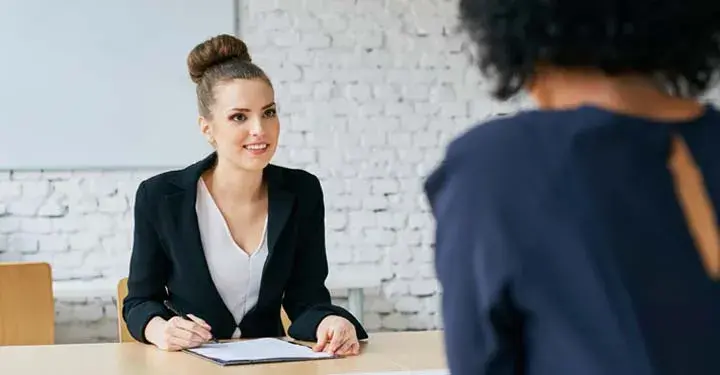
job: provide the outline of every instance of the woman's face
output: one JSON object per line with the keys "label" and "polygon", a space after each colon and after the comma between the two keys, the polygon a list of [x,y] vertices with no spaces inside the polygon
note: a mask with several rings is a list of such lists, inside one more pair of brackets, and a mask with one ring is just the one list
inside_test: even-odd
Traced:
{"label": "woman's face", "polygon": [[219,158],[229,162],[236,167],[249,171],[259,171],[269,164],[276,150],[279,134],[279,126],[274,99],[274,91],[268,83],[261,79],[246,80],[242,79],[235,79],[230,81],[220,83],[214,87],[214,104],[210,107],[211,118],[201,117],[200,122],[201,131],[215,148]]}

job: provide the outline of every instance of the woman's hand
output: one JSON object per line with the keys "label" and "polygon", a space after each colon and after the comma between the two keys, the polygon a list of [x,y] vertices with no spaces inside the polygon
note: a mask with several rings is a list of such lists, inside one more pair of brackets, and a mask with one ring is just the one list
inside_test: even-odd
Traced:
{"label": "woman's hand", "polygon": [[322,320],[317,329],[317,343],[312,349],[317,352],[324,352],[335,355],[344,356],[355,355],[359,354],[360,347],[355,328],[353,324],[345,318],[338,316],[328,316]]}
{"label": "woman's hand", "polygon": [[206,322],[199,318],[192,315],[187,316],[193,320],[184,319],[178,316],[173,317],[166,321],[160,317],[155,317],[150,321],[146,327],[146,338],[158,348],[169,351],[176,351],[199,346],[204,343],[209,341],[212,337],[210,332],[211,328]]}

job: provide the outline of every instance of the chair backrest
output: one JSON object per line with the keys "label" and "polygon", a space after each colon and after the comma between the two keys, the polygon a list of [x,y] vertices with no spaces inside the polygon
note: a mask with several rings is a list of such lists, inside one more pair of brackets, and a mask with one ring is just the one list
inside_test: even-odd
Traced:
{"label": "chair backrest", "polygon": [[127,278],[123,278],[118,281],[117,287],[117,304],[116,302],[117,309],[118,331],[118,338],[120,343],[132,342],[136,342],[136,341],[129,332],[126,324],[123,318],[122,310],[123,308],[123,301],[126,296],[128,292],[127,285]]}
{"label": "chair backrest", "polygon": [[55,343],[55,310],[51,268],[49,264],[44,262],[9,262],[0,264],[0,346],[23,345],[50,345]]}
{"label": "chair backrest", "polygon": [[[127,287],[127,278],[123,278],[118,282],[117,291],[117,305],[118,327],[118,336],[120,342],[135,342],[136,340],[130,335],[125,322],[122,316],[123,301],[128,292]],[[287,334],[291,321],[282,307],[280,313],[285,334]]]}
{"label": "chair backrest", "polygon": [[288,330],[291,323],[290,319],[284,309],[284,308],[281,307],[281,319],[285,335],[288,335]]}

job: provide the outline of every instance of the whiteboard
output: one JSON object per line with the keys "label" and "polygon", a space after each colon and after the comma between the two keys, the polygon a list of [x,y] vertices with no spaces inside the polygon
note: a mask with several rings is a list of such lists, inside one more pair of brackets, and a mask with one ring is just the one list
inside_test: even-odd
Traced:
{"label": "whiteboard", "polygon": [[55,169],[173,167],[186,165],[203,157],[211,150],[198,129],[195,87],[187,73],[186,58],[192,47],[210,37],[222,33],[233,34],[236,15],[233,0],[70,0],[0,0],[0,169]]}

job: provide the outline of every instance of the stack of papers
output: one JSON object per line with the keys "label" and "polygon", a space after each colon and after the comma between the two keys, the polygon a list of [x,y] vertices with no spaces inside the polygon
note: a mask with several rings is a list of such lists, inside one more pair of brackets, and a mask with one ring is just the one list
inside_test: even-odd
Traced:
{"label": "stack of papers", "polygon": [[296,361],[335,358],[333,355],[321,352],[314,352],[311,348],[274,338],[262,338],[252,340],[213,344],[206,344],[200,347],[185,350],[188,352],[221,365],[230,365],[260,363]]}

